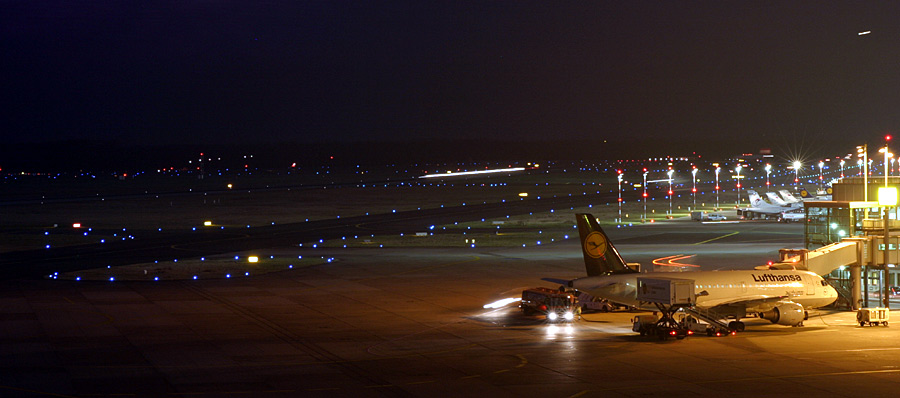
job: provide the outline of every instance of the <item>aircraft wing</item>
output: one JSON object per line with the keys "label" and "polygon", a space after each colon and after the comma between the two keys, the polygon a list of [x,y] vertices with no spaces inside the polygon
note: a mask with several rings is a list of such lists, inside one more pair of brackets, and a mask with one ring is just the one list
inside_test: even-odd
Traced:
{"label": "aircraft wing", "polygon": [[748,296],[730,297],[713,300],[705,300],[697,305],[715,310],[716,307],[739,307],[752,308],[772,306],[776,303],[783,300],[789,296],[765,295],[746,295]]}
{"label": "aircraft wing", "polygon": [[571,280],[564,279],[546,278],[541,278],[541,280],[559,284],[563,286],[569,286],[569,284]]}

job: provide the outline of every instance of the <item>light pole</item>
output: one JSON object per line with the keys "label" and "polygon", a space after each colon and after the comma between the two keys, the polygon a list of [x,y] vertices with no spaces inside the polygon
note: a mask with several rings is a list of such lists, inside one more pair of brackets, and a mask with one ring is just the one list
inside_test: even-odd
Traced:
{"label": "light pole", "polygon": [[884,184],[886,188],[888,185],[888,178],[889,172],[888,167],[889,163],[889,159],[892,155],[889,151],[887,145],[884,147],[879,149],[879,153],[884,153],[884,163],[885,167],[884,176]]}
{"label": "light pole", "polygon": [[740,173],[743,167],[739,164],[735,169],[736,173],[736,177],[737,181],[736,185],[737,189],[737,198],[736,205],[739,205],[740,201],[740,195],[741,185],[740,180],[741,182],[741,177]]}
{"label": "light pole", "polygon": [[769,190],[770,184],[770,180],[771,164],[766,164],[765,168],[766,174],[766,179],[767,193]]}
{"label": "light pole", "polygon": [[618,192],[618,218],[617,220],[620,224],[622,221],[622,191],[623,171],[621,170],[617,170]]}
{"label": "light pole", "polygon": [[820,169],[819,184],[819,189],[820,191],[823,190],[823,185],[824,181],[823,176],[823,171],[824,163],[825,162],[821,161],[818,163],[819,171]]}
{"label": "light pole", "polygon": [[719,207],[719,188],[720,190],[719,181],[719,175],[721,170],[718,164],[714,164],[715,167],[716,165],[715,174],[715,181],[716,203],[716,211],[718,211]]}
{"label": "light pole", "polygon": [[843,180],[844,176],[844,170],[845,160],[842,159],[839,164],[840,164],[840,177],[841,181]]}
{"label": "light pole", "polygon": [[647,200],[648,196],[647,191],[647,175],[648,173],[646,168],[644,168],[643,171],[643,196],[642,194],[643,200],[643,215],[642,222],[646,221],[647,215],[646,211],[647,209]]}
{"label": "light pole", "polygon": [[[861,166],[860,170],[864,178],[864,201],[868,201],[868,186],[867,182],[868,170],[867,145],[866,143],[862,146],[857,146],[857,156],[863,158],[858,160],[861,162]],[[868,210],[865,210],[866,218],[867,216]]]}
{"label": "light pole", "polygon": [[667,214],[671,215],[672,213],[672,197],[673,193],[672,186],[673,179],[672,178],[674,171],[673,169],[669,169],[667,173],[668,177],[669,188],[668,192],[669,202],[669,213]]}
{"label": "light pole", "polygon": [[793,167],[795,171],[795,186],[798,190],[799,188],[799,170],[802,166],[801,162],[797,161],[793,161]]}
{"label": "light pole", "polygon": [[692,181],[693,185],[692,189],[693,201],[693,206],[696,210],[696,191],[697,193],[696,184],[696,177],[698,170],[696,166],[693,166],[691,173],[692,173]]}

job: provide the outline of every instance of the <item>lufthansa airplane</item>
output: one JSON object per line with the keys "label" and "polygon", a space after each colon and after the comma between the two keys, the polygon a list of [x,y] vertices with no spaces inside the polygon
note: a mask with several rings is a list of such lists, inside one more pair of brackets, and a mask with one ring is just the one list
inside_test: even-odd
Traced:
{"label": "lufthansa airplane", "polygon": [[555,282],[563,282],[570,287],[613,302],[646,309],[657,309],[652,303],[638,302],[637,297],[637,278],[674,278],[694,280],[696,298],[694,303],[697,310],[708,311],[719,319],[735,319],[728,325],[736,330],[743,330],[744,324],[739,320],[749,313],[757,313],[761,317],[777,324],[789,326],[800,326],[807,316],[807,309],[825,306],[837,300],[837,292],[821,277],[813,272],[790,270],[764,270],[700,271],[680,273],[662,272],[639,273],[629,268],[597,222],[591,214],[576,214],[584,260],[588,276],[568,281],[545,279]]}

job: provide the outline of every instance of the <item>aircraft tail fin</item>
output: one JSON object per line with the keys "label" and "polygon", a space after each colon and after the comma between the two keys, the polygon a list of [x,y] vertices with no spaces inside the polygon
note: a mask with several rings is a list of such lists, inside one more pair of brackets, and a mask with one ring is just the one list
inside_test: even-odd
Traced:
{"label": "aircraft tail fin", "polygon": [[747,190],[749,201],[752,207],[757,207],[761,205],[765,203],[764,202],[757,192],[753,190]]}
{"label": "aircraft tail fin", "polygon": [[579,213],[576,217],[585,265],[588,276],[594,276],[621,273],[630,273],[637,272],[628,267],[605,233],[597,222],[595,217],[591,214]]}

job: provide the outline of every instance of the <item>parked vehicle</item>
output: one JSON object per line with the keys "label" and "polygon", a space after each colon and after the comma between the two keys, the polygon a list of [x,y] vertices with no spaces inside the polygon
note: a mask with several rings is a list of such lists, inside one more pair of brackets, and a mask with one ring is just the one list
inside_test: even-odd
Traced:
{"label": "parked vehicle", "polygon": [[522,299],[520,303],[520,307],[525,315],[533,315],[539,313],[543,314],[548,321],[570,321],[580,318],[581,308],[576,305],[576,299],[574,294],[569,292],[540,287],[527,289],[522,292]]}

